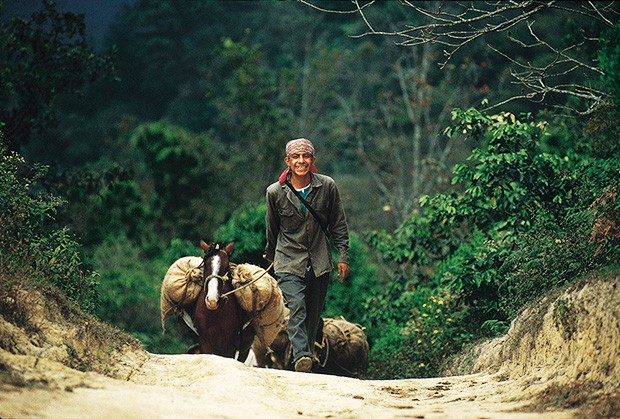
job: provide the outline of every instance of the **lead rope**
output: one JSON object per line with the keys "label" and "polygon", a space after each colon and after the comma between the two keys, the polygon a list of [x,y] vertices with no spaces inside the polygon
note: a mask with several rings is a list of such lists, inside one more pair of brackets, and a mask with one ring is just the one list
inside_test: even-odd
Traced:
{"label": "lead rope", "polygon": [[225,297],[249,286],[253,284],[263,277],[264,275],[268,273],[269,270],[273,267],[273,263],[271,263],[269,267],[259,276],[251,281],[238,288],[232,290],[222,295],[220,298],[224,298]]}
{"label": "lead rope", "polygon": [[323,332],[323,336],[321,344],[317,342],[315,342],[315,346],[321,349],[325,348],[325,357],[324,362],[321,363],[319,359],[319,366],[323,368],[324,368],[327,363],[330,353],[330,346],[329,342],[324,333]]}

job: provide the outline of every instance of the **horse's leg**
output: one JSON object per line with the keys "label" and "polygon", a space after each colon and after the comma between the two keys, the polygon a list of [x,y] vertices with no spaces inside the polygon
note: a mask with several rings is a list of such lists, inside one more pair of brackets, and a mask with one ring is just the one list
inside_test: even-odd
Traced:
{"label": "horse's leg", "polygon": [[216,352],[211,344],[208,339],[200,338],[199,347],[200,350],[199,353],[204,354],[211,354],[216,353]]}
{"label": "horse's leg", "polygon": [[240,310],[236,300],[232,299],[227,302],[230,306],[228,309],[229,320],[227,328],[228,339],[228,343],[227,345],[229,357],[234,359],[238,352],[240,352],[238,357],[236,358],[242,362],[244,362],[249,352],[249,344],[242,354],[241,342],[241,335],[243,324],[243,319],[241,316]]}
{"label": "horse's leg", "polygon": [[206,307],[204,290],[200,292],[195,304],[194,317],[194,323],[198,333],[198,353],[203,354],[210,354],[214,353],[214,348],[210,341],[208,332],[209,324],[213,316]]}
{"label": "horse's leg", "polygon": [[240,316],[238,305],[235,299],[231,298],[222,302],[216,311],[218,330],[217,336],[213,336],[214,345],[217,345],[217,354],[230,358],[235,358],[235,354],[239,350],[240,344],[240,332],[242,325],[242,320]]}
{"label": "horse's leg", "polygon": [[239,341],[238,348],[239,354],[237,358],[240,362],[245,362],[253,343],[255,335],[255,331],[253,325],[248,322],[250,318],[249,315],[238,306],[238,315],[241,320],[238,326],[240,330],[239,335]]}

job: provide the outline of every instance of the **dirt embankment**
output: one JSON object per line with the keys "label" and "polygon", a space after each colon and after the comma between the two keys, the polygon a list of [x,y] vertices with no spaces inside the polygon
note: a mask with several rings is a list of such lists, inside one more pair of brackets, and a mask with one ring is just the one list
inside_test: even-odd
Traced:
{"label": "dirt embankment", "polygon": [[478,346],[459,358],[448,371],[448,376],[429,379],[370,381],[331,376],[254,368],[212,355],[154,355],[143,351],[138,342],[119,332],[62,308],[62,304],[46,297],[30,298],[29,317],[18,327],[0,318],[0,418],[27,417],[249,417],[422,417],[426,418],[455,417],[541,417],[542,411],[546,417],[616,417],[620,409],[620,327],[620,276],[609,275],[581,282],[529,309],[515,321],[507,335]]}
{"label": "dirt embankment", "polygon": [[515,319],[506,335],[478,345],[460,356],[446,373],[486,373],[511,382],[522,388],[521,398],[533,400],[532,406],[540,409],[580,407],[583,417],[620,417],[620,275],[615,273],[596,276],[573,284],[561,292],[556,292],[528,308]]}

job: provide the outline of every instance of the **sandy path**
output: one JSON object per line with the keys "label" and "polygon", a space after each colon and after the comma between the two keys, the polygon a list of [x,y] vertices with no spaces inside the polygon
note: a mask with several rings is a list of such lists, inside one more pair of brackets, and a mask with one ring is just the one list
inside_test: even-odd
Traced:
{"label": "sandy path", "polygon": [[[527,388],[522,384],[512,381],[500,381],[497,377],[485,375],[473,375],[424,379],[368,381],[317,374],[304,374],[287,371],[259,369],[213,355],[149,355],[139,367],[128,377],[128,381],[114,380],[100,375],[63,371],[57,382],[59,389],[53,390],[38,388],[3,388],[0,394],[0,416],[4,419],[20,417],[65,418],[186,418],[200,417],[237,418],[259,417],[274,418],[309,417],[334,418],[401,418],[540,418],[542,413],[526,413],[517,411],[527,405]],[[545,418],[571,418],[569,411],[543,413]]]}

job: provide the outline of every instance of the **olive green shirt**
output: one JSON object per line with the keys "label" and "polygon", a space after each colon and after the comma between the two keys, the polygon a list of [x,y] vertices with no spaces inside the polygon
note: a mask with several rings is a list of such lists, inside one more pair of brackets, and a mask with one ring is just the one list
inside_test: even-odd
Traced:
{"label": "olive green shirt", "polygon": [[[300,201],[287,185],[276,182],[268,187],[266,193],[266,231],[267,241],[265,252],[267,258],[274,261],[275,272],[279,274],[286,273],[293,274],[304,278],[307,266],[312,266],[316,278],[333,270],[333,263],[328,239],[310,211],[302,211]],[[322,223],[330,233],[334,244],[338,252],[338,262],[349,263],[349,243],[348,228],[344,211],[336,183],[331,177],[312,173],[310,188],[306,201],[314,209]]]}

